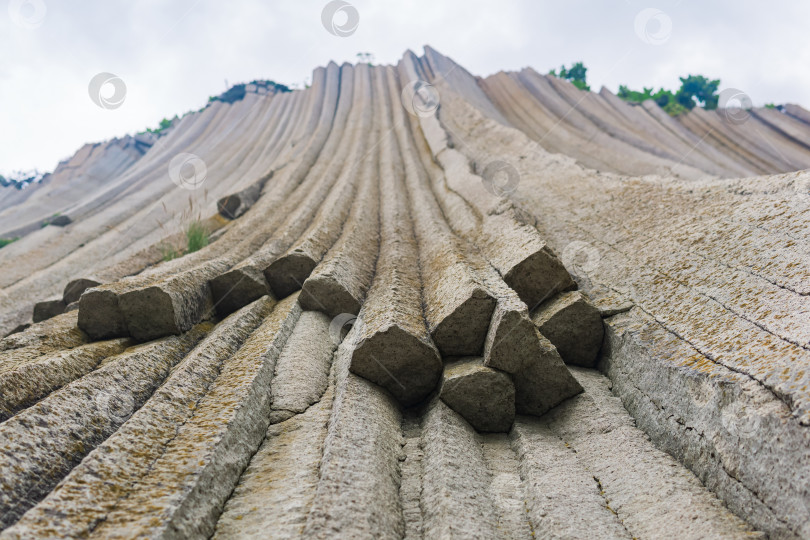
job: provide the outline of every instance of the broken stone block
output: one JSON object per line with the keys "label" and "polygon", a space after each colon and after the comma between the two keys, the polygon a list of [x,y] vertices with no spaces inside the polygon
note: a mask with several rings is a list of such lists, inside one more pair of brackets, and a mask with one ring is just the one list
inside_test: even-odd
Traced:
{"label": "broken stone block", "polygon": [[598,352],[601,346],[604,330],[599,310],[588,301],[580,291],[574,291],[560,294],[540,306],[532,315],[532,320],[542,335],[554,344],[563,360],[569,364],[591,367],[595,365]]}
{"label": "broken stone block", "polygon": [[100,282],[91,278],[79,278],[70,281],[66,286],[63,293],[63,300],[67,306],[68,305],[77,302],[86,289],[100,285]]}
{"label": "broken stone block", "polygon": [[33,322],[35,323],[43,321],[65,312],[66,305],[62,298],[54,298],[38,302],[34,305],[33,318]]}
{"label": "broken stone block", "polygon": [[89,335],[91,339],[96,340],[127,336],[128,332],[124,317],[119,306],[118,296],[112,288],[97,288],[91,287],[80,296],[78,318],[78,327]]}
{"label": "broken stone block", "polygon": [[217,208],[220,215],[229,219],[235,219],[239,217],[252,207],[258,199],[267,180],[273,176],[272,170],[269,174],[263,177],[258,181],[244,189],[236,193],[221,198],[217,203]]}
{"label": "broken stone block", "polygon": [[53,226],[64,227],[72,223],[72,221],[70,217],[66,215],[60,215],[51,219],[48,223]]}
{"label": "broken stone block", "polygon": [[445,365],[439,396],[444,402],[468,421],[479,432],[508,432],[515,419],[515,388],[509,374],[484,366],[481,357],[466,357]]}

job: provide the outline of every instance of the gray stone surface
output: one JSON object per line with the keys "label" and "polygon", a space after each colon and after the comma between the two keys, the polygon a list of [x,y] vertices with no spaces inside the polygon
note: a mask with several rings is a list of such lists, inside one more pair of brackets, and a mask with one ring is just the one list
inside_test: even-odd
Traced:
{"label": "gray stone surface", "polygon": [[[649,102],[632,107],[607,91],[585,93],[528,69],[479,79],[430,48],[421,59],[409,52],[397,67],[330,66],[315,70],[310,89],[215,103],[182,119],[133,165],[126,141],[87,146],[31,193],[11,204],[0,192],[0,227],[39,222],[58,211],[75,219],[72,226],[38,228],[0,251],[0,332],[28,321],[34,300],[58,295],[76,275],[99,281],[78,298],[79,311],[54,316],[0,341],[0,538],[79,537],[551,538],[802,538],[807,536],[808,350],[808,174],[722,180],[710,175],[745,175],[780,170],[808,159],[804,109],[752,110],[745,126],[728,126],[717,113],[698,110],[674,119]],[[589,316],[556,320],[571,343],[584,346],[586,329],[602,322],[608,329],[599,365],[610,378],[563,363],[567,348],[548,316],[537,329],[529,310],[573,314],[582,307],[575,286],[593,302]],[[215,243],[170,261],[160,261],[163,242],[181,242],[190,210],[218,233]],[[209,167],[204,190],[185,190],[166,180],[166,162],[191,148]],[[255,185],[267,179],[250,210],[230,222],[215,213],[217,200]],[[441,106],[431,114],[412,115],[401,91],[418,78],[432,85]],[[517,416],[508,434],[475,432],[509,408],[509,380]],[[511,165],[518,173],[512,192],[486,183],[493,162]],[[443,363],[468,352],[480,360],[447,366],[442,386]],[[338,343],[349,314],[360,315],[335,354]],[[123,335],[149,340],[168,331],[177,335],[134,346]],[[603,171],[634,171],[634,178]]]}
{"label": "gray stone surface", "polygon": [[351,351],[348,345],[357,329],[353,329],[338,350],[335,361],[336,391],[321,461],[317,488],[301,535],[310,538],[331,538],[337,534],[348,537],[400,538],[405,533],[399,494],[399,467],[402,451],[401,416],[396,401],[378,386],[350,372]]}
{"label": "gray stone surface", "polygon": [[264,539],[270,530],[274,538],[300,538],[318,486],[320,467],[334,393],[334,380],[319,401],[304,411],[278,423],[270,424],[263,443],[240,478],[239,483],[225,505],[217,522],[214,539],[242,538]]}
{"label": "gray stone surface", "polygon": [[[551,412],[545,420],[552,432],[576,452],[576,458],[594,478],[608,507],[613,511],[626,529],[636,538],[670,538],[674,535],[684,538],[765,538],[764,534],[756,532],[741,519],[730,512],[715,495],[707,491],[693,474],[678,465],[673,457],[655,448],[646,435],[634,426],[634,422],[624,409],[620,399],[610,393],[607,380],[596,372],[574,368],[577,377],[586,389],[585,393],[570,400]],[[593,415],[594,410],[601,411],[598,417]]]}
{"label": "gray stone surface", "polygon": [[66,350],[42,355],[14,365],[5,364],[0,370],[2,374],[0,381],[0,422],[4,421],[20,410],[35,403],[49,394],[74,380],[83,376],[98,366],[102,360],[120,353],[134,343],[126,337],[112,340],[93,343]]}
{"label": "gray stone surface", "polygon": [[805,226],[803,193],[808,181],[802,173],[758,179],[757,188],[747,180],[712,180],[690,181],[626,178],[582,169],[568,157],[546,154],[520,132],[492,123],[454,99],[450,90],[442,105],[451,130],[460,133],[471,145],[463,150],[486,160],[514,156],[522,178],[514,198],[526,208],[531,208],[550,244],[570,262],[583,291],[590,295],[601,288],[636,307],[605,320],[611,325],[630,317],[631,322],[617,335],[615,347],[604,353],[604,366],[628,409],[654,441],[691,468],[738,515],[773,537],[792,537],[807,527],[800,510],[808,494],[794,479],[803,476],[807,466],[803,424],[806,385],[802,381],[807,353],[798,343],[805,342],[806,325],[798,320],[807,262],[802,251],[787,247]]}
{"label": "gray stone surface", "polygon": [[422,504],[425,538],[465,538],[486,539],[497,538],[498,517],[488,490],[490,479],[481,445],[473,428],[457,413],[438,399],[432,402],[424,416],[422,430],[423,465]]}
{"label": "gray stone surface", "polygon": [[276,423],[303,412],[310,406],[320,400],[327,387],[333,354],[337,345],[330,333],[330,319],[324,314],[312,311],[305,311],[300,316],[294,330],[287,341],[276,363],[274,380],[271,392],[271,422]]}
{"label": "gray stone surface", "polygon": [[116,431],[147,399],[169,374],[170,370],[204,335],[203,328],[183,336],[147,344],[118,357],[115,361],[68,385],[0,424],[0,526],[6,527],[18,520],[26,511],[49,493],[59,481],[95,447]]}
{"label": "gray stone surface", "polygon": [[[74,443],[79,455],[67,455],[58,460],[54,455],[62,455],[65,444],[51,434],[46,441],[38,441],[37,452],[53,451],[47,462],[52,467],[61,461],[70,460],[73,467],[59,472],[69,473],[60,486],[11,528],[2,532],[5,539],[35,536],[45,532],[62,537],[88,535],[102,525],[106,530],[104,536],[131,536],[139,521],[153,531],[184,515],[171,512],[159,512],[164,518],[155,522],[149,513],[151,508],[166,510],[183,501],[206,483],[200,481],[200,472],[211,473],[230,461],[213,455],[207,459],[194,455],[200,442],[217,443],[220,437],[211,437],[212,426],[227,430],[221,416],[222,408],[235,407],[243,414],[251,412],[253,407],[239,407],[241,400],[225,399],[234,388],[226,386],[215,400],[215,410],[199,416],[202,425],[191,423],[188,430],[181,429],[194,415],[212,384],[216,381],[226,360],[232,356],[272,310],[272,302],[260,300],[229,317],[205,336],[206,322],[194,331],[135,347],[128,355],[75,382],[13,418],[11,422],[55,399],[63,399],[85,388],[98,377],[111,377],[120,372],[128,377],[119,377],[117,393],[108,382],[100,390],[107,398],[94,400],[90,409],[83,400],[75,405],[83,413],[58,427],[68,437],[80,420],[91,434],[103,430],[103,437],[83,437],[85,444]],[[150,486],[148,473],[164,471],[157,461],[164,455],[169,461],[175,454],[168,450],[175,439],[180,455],[169,466],[167,476],[151,484],[152,491],[142,492],[139,488]],[[133,511],[123,515],[114,513],[119,505],[127,505],[130,494],[148,494],[147,502],[135,505]],[[132,383],[141,381],[151,384],[148,401],[141,401],[140,387]],[[194,513],[188,528],[212,526]],[[203,516],[211,509],[208,505],[193,505]],[[149,371],[132,359],[151,360]],[[256,350],[243,359],[255,363]],[[251,374],[242,365],[237,371],[240,376]],[[158,354],[159,347],[170,348],[171,354]],[[167,490],[163,485],[184,486],[177,490]],[[223,484],[216,489],[226,488],[225,495],[233,488]],[[213,467],[199,469],[209,462]],[[187,435],[188,444],[180,444]],[[174,522],[182,527],[183,519]],[[133,396],[131,401],[120,397]]]}

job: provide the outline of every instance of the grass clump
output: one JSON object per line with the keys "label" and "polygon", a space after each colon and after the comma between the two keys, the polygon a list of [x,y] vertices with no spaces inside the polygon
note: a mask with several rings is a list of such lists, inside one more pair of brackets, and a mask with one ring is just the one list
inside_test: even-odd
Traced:
{"label": "grass clump", "polygon": [[0,238],[0,248],[4,247],[18,240],[19,238],[20,237],[15,237],[13,238]]}
{"label": "grass clump", "polygon": [[199,250],[208,245],[209,242],[210,234],[205,226],[200,221],[196,220],[188,225],[186,229],[187,249],[186,253],[192,253]]}
{"label": "grass clump", "polygon": [[176,248],[172,246],[168,245],[161,246],[162,256],[162,260],[165,262],[178,258],[180,254]]}

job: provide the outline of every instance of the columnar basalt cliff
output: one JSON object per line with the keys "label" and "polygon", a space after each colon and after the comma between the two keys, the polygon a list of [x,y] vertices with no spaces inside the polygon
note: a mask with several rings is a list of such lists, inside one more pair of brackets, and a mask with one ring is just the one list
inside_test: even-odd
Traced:
{"label": "columnar basalt cliff", "polygon": [[[0,444],[0,539],[42,537],[313,538],[800,538],[810,536],[810,238],[810,149],[810,113],[797,106],[749,111],[746,122],[728,122],[723,110],[670,117],[652,102],[631,106],[609,92],[589,93],[529,69],[479,78],[428,47],[423,57],[407,52],[397,66],[331,65],[314,70],[311,88],[289,92],[247,92],[237,101],[218,100],[176,122],[168,133],[132,154],[125,140],[82,150],[33,196],[0,207],[0,225],[12,231],[15,216],[43,213],[49,190],[76,188],[64,227],[40,227],[0,250]],[[211,232],[209,245],[175,258],[164,255],[193,218]]]}

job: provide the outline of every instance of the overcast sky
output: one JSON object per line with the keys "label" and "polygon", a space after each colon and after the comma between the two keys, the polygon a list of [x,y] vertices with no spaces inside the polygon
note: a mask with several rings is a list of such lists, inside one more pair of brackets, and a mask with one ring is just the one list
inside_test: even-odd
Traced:
{"label": "overcast sky", "polygon": [[[352,6],[335,14],[335,25],[345,27],[353,7],[360,20],[354,32],[344,37],[331,34],[322,24],[323,0],[260,1],[256,0],[114,0],[71,2],[51,0],[0,0],[0,151],[0,173],[31,168],[49,171],[86,142],[95,142],[156,126],[161,118],[202,107],[209,97],[236,83],[263,77],[287,84],[303,85],[316,65],[355,60],[357,52],[371,52],[378,63],[395,63],[407,48],[419,53],[427,43],[479,76],[530,66],[541,72],[582,59],[588,68],[588,81],[595,91],[603,85],[616,92],[618,85],[678,88],[678,75],[701,74],[722,79],[721,88],[734,87],[748,94],[754,104],[795,102],[810,107],[810,2],[800,1],[593,0],[589,1],[451,0],[349,0]],[[127,85],[123,102],[116,109],[105,109],[92,102],[87,89],[94,76],[103,72],[116,75]],[[106,97],[112,87],[102,89]]]}

